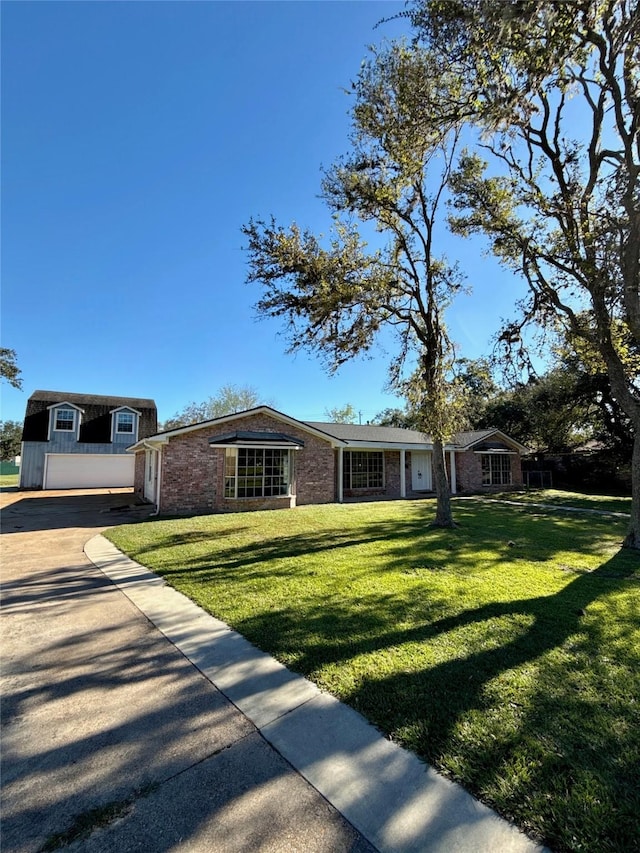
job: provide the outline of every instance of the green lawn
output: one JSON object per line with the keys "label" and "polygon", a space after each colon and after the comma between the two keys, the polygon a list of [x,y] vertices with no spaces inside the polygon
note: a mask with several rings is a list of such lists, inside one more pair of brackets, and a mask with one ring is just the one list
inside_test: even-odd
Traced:
{"label": "green lawn", "polygon": [[553,489],[541,489],[539,490],[529,490],[521,492],[508,492],[493,496],[494,498],[530,503],[543,503],[563,507],[577,507],[587,509],[613,512],[630,513],[631,505],[631,497],[591,495]]}
{"label": "green lawn", "polygon": [[0,474],[0,488],[17,487],[19,480],[19,474]]}
{"label": "green lawn", "polygon": [[454,502],[459,528],[448,532],[429,528],[434,509],[432,501],[371,503],[306,507],[291,511],[222,515],[128,525],[106,533],[114,543],[261,647],[363,713],[393,739],[411,749],[557,851],[628,851],[640,848],[640,557],[620,548],[625,521],[586,514],[555,513],[476,500]]}

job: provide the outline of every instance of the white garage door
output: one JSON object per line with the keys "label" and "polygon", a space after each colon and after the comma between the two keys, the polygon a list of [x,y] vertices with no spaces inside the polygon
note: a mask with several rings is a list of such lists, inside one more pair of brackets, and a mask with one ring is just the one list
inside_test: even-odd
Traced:
{"label": "white garage door", "polygon": [[133,486],[135,459],[134,454],[46,454],[43,489],[122,487]]}

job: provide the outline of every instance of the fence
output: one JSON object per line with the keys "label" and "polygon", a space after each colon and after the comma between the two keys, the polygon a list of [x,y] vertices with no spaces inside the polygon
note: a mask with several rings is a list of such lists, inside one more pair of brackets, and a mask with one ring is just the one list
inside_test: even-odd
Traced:
{"label": "fence", "polygon": [[552,471],[548,470],[534,470],[528,471],[524,470],[523,475],[524,483],[527,488],[552,488],[553,484]]}

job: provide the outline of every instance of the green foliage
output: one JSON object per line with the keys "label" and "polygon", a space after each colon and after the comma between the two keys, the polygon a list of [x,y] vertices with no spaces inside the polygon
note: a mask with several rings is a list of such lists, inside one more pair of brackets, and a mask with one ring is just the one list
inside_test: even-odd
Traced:
{"label": "green foliage", "polygon": [[431,528],[432,501],[310,506],[279,513],[276,525],[271,511],[126,525],[106,533],[113,542],[266,651],[360,711],[391,738],[409,748],[556,850],[626,852],[640,847],[638,767],[640,748],[637,701],[640,689],[640,647],[638,601],[639,562],[633,553],[618,549],[625,523],[615,518],[465,500],[455,509],[461,525],[452,532]]}
{"label": "green foliage", "polygon": [[330,423],[354,424],[358,423],[360,419],[358,411],[354,408],[352,404],[348,403],[341,407],[336,407],[332,409],[325,409],[325,415]]}
{"label": "green foliage", "polygon": [[22,385],[21,371],[17,364],[17,356],[15,350],[3,347],[0,347],[0,377],[9,382],[14,388],[21,389]]}
{"label": "green foliage", "polygon": [[[435,63],[427,53],[402,43],[370,54],[353,85],[351,152],[323,173],[322,194],[333,216],[333,230],[326,241],[292,224],[288,229],[263,220],[252,220],[242,229],[248,241],[249,265],[248,281],[260,283],[264,293],[257,306],[260,315],[285,319],[291,350],[303,348],[319,354],[331,372],[347,361],[370,350],[382,328],[396,331],[400,354],[390,365],[390,385],[415,397],[414,405],[423,427],[440,445],[452,434],[445,382],[454,355],[443,320],[445,310],[462,286],[458,268],[434,252],[437,216],[449,177],[458,136],[456,123],[435,126],[428,107],[437,104],[444,90],[458,87],[458,80],[447,71],[446,63]],[[448,485],[441,452],[434,453],[434,480],[438,501],[438,523],[451,524]],[[382,248],[370,250],[362,235],[372,224],[384,242]],[[418,368],[410,380],[403,374],[407,355],[417,355]]]}
{"label": "green foliage", "polygon": [[[464,153],[449,183],[453,194],[451,225],[460,234],[482,233],[488,238],[492,251],[507,267],[524,275],[530,295],[521,303],[521,317],[506,325],[500,340],[507,355],[525,358],[520,331],[529,321],[545,325],[558,320],[570,330],[572,342],[582,341],[603,360],[613,395],[631,422],[636,443],[633,471],[635,497],[629,544],[640,548],[640,388],[619,344],[621,324],[637,351],[640,343],[640,11],[637,0],[516,0],[414,0],[409,12],[417,37],[435,63],[446,61],[461,85],[443,98],[439,114],[433,115],[431,106],[425,111],[437,128],[447,128],[454,114],[476,133],[475,150]],[[591,323],[583,323],[584,311],[588,309]]]}
{"label": "green foliage", "polygon": [[388,408],[379,413],[373,418],[372,423],[377,425],[395,427],[416,430],[420,430],[420,419],[419,414],[412,411],[407,407],[403,409],[397,408]]}
{"label": "green foliage", "polygon": [[21,449],[22,431],[23,427],[22,423],[9,420],[7,421],[0,421],[0,460],[11,460],[16,456],[20,455]]}
{"label": "green foliage", "polygon": [[256,407],[262,402],[259,392],[249,386],[238,386],[229,384],[221,387],[215,395],[200,403],[191,402],[162,425],[162,430],[168,430],[224,416]]}

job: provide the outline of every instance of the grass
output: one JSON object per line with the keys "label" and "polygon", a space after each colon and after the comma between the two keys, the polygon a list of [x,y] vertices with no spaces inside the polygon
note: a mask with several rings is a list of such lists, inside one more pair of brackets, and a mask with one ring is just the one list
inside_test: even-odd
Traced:
{"label": "grass", "polygon": [[2,474],[0,477],[0,488],[17,487],[19,480],[19,474]]}
{"label": "grass", "polygon": [[38,853],[48,853],[68,846],[72,843],[85,840],[98,829],[105,827],[128,814],[138,799],[148,796],[158,788],[158,783],[150,783],[134,791],[128,798],[98,806],[74,817],[72,823],[66,830],[54,834],[47,838]]}
{"label": "grass", "polygon": [[434,509],[431,501],[327,505],[273,513],[230,514],[128,525],[106,533],[114,543],[265,650],[363,713],[393,740],[409,748],[556,851],[627,851],[640,848],[640,789],[637,775],[640,764],[640,559],[636,553],[620,549],[625,521],[588,514],[568,514],[514,507],[479,500],[455,502],[458,529],[446,531],[429,528]]}
{"label": "grass", "polygon": [[519,492],[508,492],[495,495],[495,498],[528,503],[541,503],[561,507],[575,507],[592,510],[624,513],[629,514],[631,509],[631,497],[592,495],[554,489],[536,489]]}

